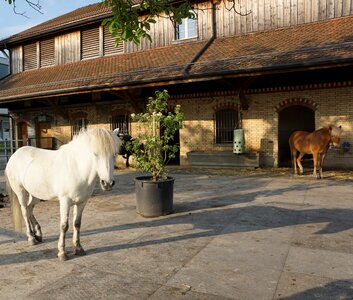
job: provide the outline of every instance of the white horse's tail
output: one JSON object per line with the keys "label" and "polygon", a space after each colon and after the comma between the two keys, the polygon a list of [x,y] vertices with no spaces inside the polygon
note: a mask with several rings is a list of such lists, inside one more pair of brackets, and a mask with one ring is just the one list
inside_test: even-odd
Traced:
{"label": "white horse's tail", "polygon": [[21,232],[22,230],[22,213],[20,204],[17,196],[13,190],[11,186],[7,175],[5,170],[5,172],[6,188],[9,199],[11,203],[12,211],[13,215],[14,227],[16,232]]}

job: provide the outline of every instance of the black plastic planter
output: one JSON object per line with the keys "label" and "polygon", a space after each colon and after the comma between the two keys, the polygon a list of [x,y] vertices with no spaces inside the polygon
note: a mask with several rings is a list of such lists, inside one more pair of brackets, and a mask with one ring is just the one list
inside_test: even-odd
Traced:
{"label": "black plastic planter", "polygon": [[145,217],[156,217],[169,214],[173,212],[173,196],[174,178],[170,177],[166,179],[155,182],[152,181],[151,177],[145,176],[135,178],[136,204],[136,212]]}

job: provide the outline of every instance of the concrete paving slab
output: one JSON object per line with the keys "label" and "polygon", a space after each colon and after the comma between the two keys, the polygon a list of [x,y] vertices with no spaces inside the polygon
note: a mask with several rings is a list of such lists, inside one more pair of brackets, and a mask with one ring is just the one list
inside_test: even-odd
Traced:
{"label": "concrete paving slab", "polygon": [[[238,299],[271,299],[284,264],[288,251],[289,246],[286,244],[277,244],[274,248],[273,244],[267,242],[262,243],[255,240],[239,241],[234,233],[232,239],[227,236],[220,235],[216,237],[196,256],[187,265],[168,281],[167,285],[177,286],[182,284],[191,286],[193,290],[207,294],[215,295]],[[256,281],[256,288],[253,287]]]}
{"label": "concrete paving slab", "polygon": [[335,251],[320,250],[295,247],[291,247],[287,258],[285,267],[286,271],[308,274],[340,280],[350,280],[353,276],[353,253],[343,253]]}
{"label": "concrete paving slab", "polygon": [[[67,237],[68,261],[60,263],[56,257],[59,222],[59,208],[57,202],[42,202],[36,206],[35,213],[42,226],[44,238],[40,245],[28,246],[24,235],[15,233],[12,228],[10,207],[0,208],[0,299],[216,299],[353,299],[353,202],[351,198],[353,187],[353,180],[338,180],[331,174],[329,179],[317,180],[309,176],[293,176],[288,172],[269,172],[263,171],[229,175],[229,170],[173,168],[170,174],[175,177],[174,214],[157,218],[143,218],[135,212],[134,178],[142,173],[131,170],[117,170],[116,175],[116,185],[112,191],[103,194],[97,186],[83,213],[81,241],[86,251],[86,256],[74,257],[70,240],[72,236],[71,228]],[[0,193],[4,178],[0,176]]]}
{"label": "concrete paving slab", "polygon": [[310,275],[301,273],[287,272],[283,272],[279,281],[277,290],[274,299],[292,300],[337,299],[353,299],[352,280],[333,280],[329,278]]}

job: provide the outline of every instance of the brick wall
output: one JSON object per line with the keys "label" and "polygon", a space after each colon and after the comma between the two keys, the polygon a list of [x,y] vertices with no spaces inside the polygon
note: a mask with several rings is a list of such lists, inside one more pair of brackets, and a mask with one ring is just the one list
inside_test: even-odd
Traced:
{"label": "brick wall", "polygon": [[[249,91],[245,96],[249,104],[249,109],[242,112],[242,127],[245,133],[246,152],[258,152],[260,156],[260,164],[278,166],[278,133],[279,111],[284,107],[299,105],[310,107],[315,111],[315,125],[317,129],[330,124],[339,125],[343,127],[341,141],[349,141],[353,146],[353,87],[345,87],[339,87],[315,89],[279,91],[274,90],[270,92]],[[183,127],[180,131],[180,160],[182,165],[188,164],[187,153],[191,151],[223,151],[232,152],[232,145],[222,146],[214,144],[214,112],[223,107],[239,107],[239,98],[233,95],[228,95],[212,97],[194,95],[188,99],[182,97],[171,99],[171,105],[180,104],[185,115]],[[127,104],[92,106],[77,107],[69,110],[69,115],[79,112],[86,112],[90,127],[101,127],[110,129],[111,115],[113,111],[124,111],[130,113],[135,111]],[[71,138],[71,127],[66,120],[59,116],[54,116],[54,121],[52,125],[53,136],[64,142],[68,142]],[[353,168],[353,151],[346,153],[340,150],[334,152],[330,150],[326,164],[332,166],[347,166]],[[134,137],[137,129],[135,124],[131,124],[131,132]],[[30,120],[36,113],[27,116]]]}
{"label": "brick wall", "polygon": [[[319,89],[284,91],[277,91],[258,93],[253,92],[246,95],[249,105],[249,109],[242,112],[242,124],[245,134],[246,152],[260,152],[260,164],[278,166],[278,136],[279,108],[284,106],[301,105],[312,108],[315,112],[315,127],[319,129],[330,124],[342,126],[341,141],[349,141],[353,146],[353,134],[352,130],[353,124],[353,87],[336,87]],[[232,151],[232,146],[218,146],[214,144],[214,126],[213,115],[215,111],[215,107],[226,104],[240,104],[235,95],[210,98],[205,97],[179,100],[185,113],[186,118],[181,134],[181,158],[183,163],[187,164],[186,154],[190,151]],[[329,150],[329,157],[326,161],[327,165],[347,166],[347,161],[353,169],[353,151],[344,154],[341,149],[337,151]]]}

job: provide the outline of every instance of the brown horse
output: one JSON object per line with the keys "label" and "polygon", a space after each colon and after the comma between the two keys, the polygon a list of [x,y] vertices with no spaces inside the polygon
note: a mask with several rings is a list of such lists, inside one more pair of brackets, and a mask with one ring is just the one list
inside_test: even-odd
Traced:
{"label": "brown horse", "polygon": [[[330,125],[330,126],[314,131],[315,132],[296,131],[292,133],[289,139],[289,143],[292,157],[293,161],[294,170],[294,174],[297,174],[297,163],[300,170],[300,174],[303,174],[303,167],[301,163],[302,158],[306,154],[313,154],[314,168],[313,175],[319,179],[323,178],[322,171],[323,164],[326,153],[331,146],[335,147],[339,147],[340,141],[341,126],[338,127]],[[297,158],[297,152],[301,153]],[[317,175],[317,168],[319,169],[319,173]]]}

